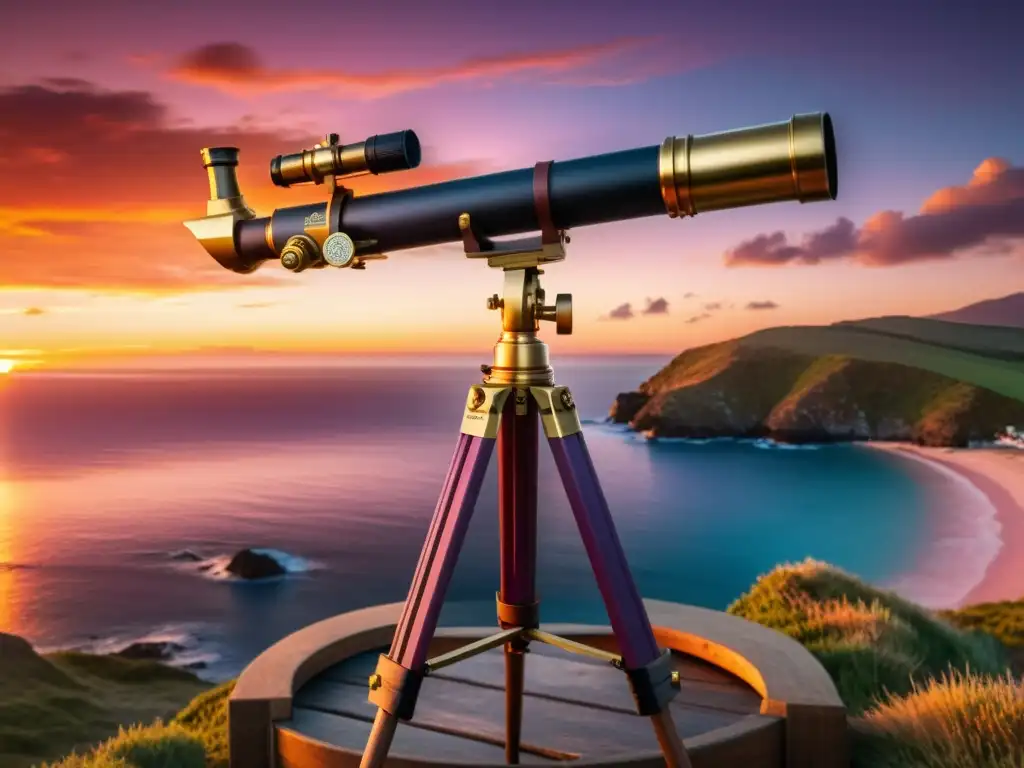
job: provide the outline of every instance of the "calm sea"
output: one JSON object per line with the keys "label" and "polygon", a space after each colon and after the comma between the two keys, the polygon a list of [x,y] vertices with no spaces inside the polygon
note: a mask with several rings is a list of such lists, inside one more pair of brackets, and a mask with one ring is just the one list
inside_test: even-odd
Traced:
{"label": "calm sea", "polygon": [[[315,370],[287,368],[189,372],[14,375],[0,383],[0,628],[24,636],[40,647],[103,647],[148,636],[178,637],[216,679],[233,674],[266,646],[310,622],[361,606],[403,599],[457,436],[466,392],[480,378],[473,364],[439,367],[398,361]],[[765,450],[744,443],[650,443],[602,423],[617,392],[631,390],[665,363],[664,359],[563,359],[558,379],[572,387],[586,424],[585,433],[642,594],[722,609],[775,564],[814,556],[882,584],[904,576],[927,543],[923,521],[930,490],[903,463],[850,446],[809,450]],[[541,539],[538,572],[545,621],[606,621],[552,461],[545,449],[541,470]],[[446,621],[493,624],[497,581],[496,474],[492,465],[449,596]],[[212,577],[170,555],[186,548],[205,558],[224,557],[245,546],[279,550],[295,573],[270,583],[241,583]]]}

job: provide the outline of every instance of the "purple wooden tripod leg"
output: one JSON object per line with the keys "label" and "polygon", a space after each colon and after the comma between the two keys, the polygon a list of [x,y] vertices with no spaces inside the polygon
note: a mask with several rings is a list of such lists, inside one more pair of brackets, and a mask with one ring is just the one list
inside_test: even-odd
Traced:
{"label": "purple wooden tripod leg", "polygon": [[640,596],[633,579],[595,470],[581,432],[562,438],[550,438],[549,442],[585,548],[604,602],[627,670],[646,666],[660,654]]}
{"label": "purple wooden tripod leg", "polygon": [[[539,415],[536,400],[525,390],[519,390],[522,396],[508,398],[500,423],[497,446],[498,456],[500,569],[499,623],[504,629],[527,624],[536,626],[536,588],[538,440]],[[505,644],[505,687],[506,762],[511,765],[518,764],[521,735],[526,642],[517,640]],[[520,406],[517,414],[517,398]]]}
{"label": "purple wooden tripod leg", "polygon": [[[632,577],[595,469],[581,432],[569,436],[548,438],[551,448],[615,635],[626,670],[639,670],[655,662],[660,654],[651,626],[638,591]],[[668,768],[688,768],[691,764],[668,708],[664,707],[650,716]]]}
{"label": "purple wooden tripod leg", "polygon": [[[445,595],[478,498],[495,442],[491,439],[461,434],[439,499],[430,526],[388,656],[391,660],[407,670],[422,672],[427,658],[428,647],[434,634]],[[360,764],[361,768],[382,765],[390,748],[398,717],[379,708]]]}

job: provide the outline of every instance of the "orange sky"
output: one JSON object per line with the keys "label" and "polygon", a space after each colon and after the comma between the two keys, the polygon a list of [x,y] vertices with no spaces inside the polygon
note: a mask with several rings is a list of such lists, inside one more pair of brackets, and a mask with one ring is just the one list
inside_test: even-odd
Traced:
{"label": "orange sky", "polygon": [[[276,207],[321,199],[322,189],[276,190],[266,177],[269,157],[312,144],[321,130],[345,130],[344,141],[405,128],[416,128],[424,145],[424,164],[414,171],[353,181],[358,194],[661,142],[665,135],[726,129],[785,119],[794,112],[830,109],[836,121],[840,162],[840,199],[833,203],[787,204],[709,214],[681,222],[658,217],[573,231],[568,262],[548,268],[544,283],[549,293],[573,292],[576,322],[573,337],[548,337],[555,353],[672,352],[772,325],[818,323],[883,314],[927,314],[1023,288],[1024,148],[995,117],[1006,98],[977,92],[971,130],[935,121],[928,137],[882,129],[868,114],[886,108],[893,123],[933,108],[889,90],[884,72],[848,66],[844,88],[823,88],[813,73],[830,51],[809,48],[788,63],[730,49],[708,12],[708,44],[666,59],[650,29],[596,17],[561,42],[514,33],[488,46],[409,43],[365,50],[354,66],[343,51],[289,50],[263,43],[255,24],[228,44],[202,40],[183,16],[156,34],[154,49],[144,55],[122,38],[103,40],[99,10],[94,33],[43,53],[16,45],[0,57],[0,360],[59,365],[87,359],[214,347],[325,352],[478,352],[485,356],[498,331],[498,317],[484,309],[484,298],[499,290],[502,277],[448,245],[399,253],[361,273],[333,269],[293,276],[274,264],[245,277],[218,268],[180,223],[203,214],[208,184],[197,153],[202,146],[235,145],[241,148],[240,182],[250,205],[263,215]],[[146,24],[144,14],[119,9],[118,20],[126,29]],[[987,78],[980,56],[961,55],[959,66]],[[28,38],[43,28],[23,8]],[[936,34],[931,62],[947,56]],[[644,313],[649,302],[660,299],[667,312]],[[723,90],[721,83],[746,83],[746,90]],[[509,10],[511,28],[524,20]]]}

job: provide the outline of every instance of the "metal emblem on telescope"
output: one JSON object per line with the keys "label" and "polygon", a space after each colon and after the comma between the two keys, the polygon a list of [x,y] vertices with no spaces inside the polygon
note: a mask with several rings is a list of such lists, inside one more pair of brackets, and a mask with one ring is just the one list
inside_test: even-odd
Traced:
{"label": "metal emblem on telescope", "polygon": [[477,411],[484,404],[486,397],[484,390],[478,386],[471,389],[468,404],[468,406],[471,411]]}
{"label": "metal emblem on telescope", "polygon": [[571,393],[568,389],[563,389],[559,396],[561,403],[565,409],[571,411],[576,407]]}
{"label": "metal emblem on telescope", "polygon": [[343,268],[351,265],[355,252],[355,245],[350,236],[343,232],[336,232],[327,237],[323,245],[323,254],[325,262],[335,267]]}
{"label": "metal emblem on telescope", "polygon": [[326,217],[325,212],[317,211],[312,213],[304,218],[304,227],[326,224]]}

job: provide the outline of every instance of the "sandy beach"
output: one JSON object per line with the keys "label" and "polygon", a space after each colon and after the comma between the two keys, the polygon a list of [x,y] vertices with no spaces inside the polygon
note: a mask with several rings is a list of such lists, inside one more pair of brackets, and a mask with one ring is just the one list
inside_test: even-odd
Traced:
{"label": "sandy beach", "polygon": [[[869,448],[896,453],[906,458],[929,464],[934,469],[947,475],[955,473],[984,496],[973,496],[976,510],[944,510],[947,525],[950,511],[957,513],[962,529],[963,521],[973,518],[976,524],[978,537],[997,535],[1001,543],[977,583],[951,605],[932,607],[955,607],[983,602],[1024,599],[1024,451],[998,448],[969,449],[925,448],[909,444],[863,443]],[[958,572],[970,567],[964,563],[947,561],[925,564],[929,569],[940,572],[947,571],[951,579],[957,578]],[[962,504],[972,496],[961,493],[952,504]]]}

